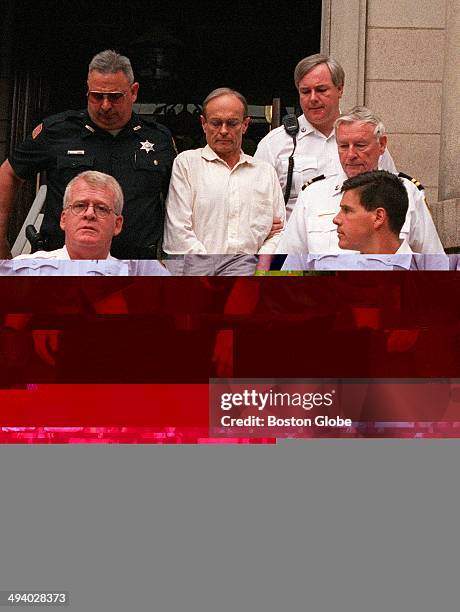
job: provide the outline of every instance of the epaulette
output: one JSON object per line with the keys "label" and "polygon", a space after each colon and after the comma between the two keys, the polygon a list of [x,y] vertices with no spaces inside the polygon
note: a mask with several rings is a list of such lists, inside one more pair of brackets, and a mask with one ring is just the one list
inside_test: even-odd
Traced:
{"label": "epaulette", "polygon": [[158,126],[158,122],[156,118],[152,115],[144,115],[140,116],[137,114],[133,113],[132,115],[132,119],[134,122],[139,121],[151,127],[153,126],[156,127]]}
{"label": "epaulette", "polygon": [[63,122],[69,119],[77,119],[81,118],[85,116],[85,110],[69,110],[50,116],[43,120],[43,125],[47,128],[59,123]]}
{"label": "epaulette", "polygon": [[423,185],[415,178],[412,177],[404,173],[400,172],[399,171],[398,177],[403,178],[404,178],[410,181],[416,186],[418,190],[423,191],[424,189]]}
{"label": "epaulette", "polygon": [[305,182],[301,189],[303,190],[310,185],[315,182],[325,179],[325,175],[323,174],[309,180]]}
{"label": "epaulette", "polygon": [[32,138],[35,139],[40,135],[44,128],[46,129],[65,122],[70,119],[80,118],[85,115],[85,111],[78,111],[73,110],[69,111],[65,111],[45,118],[40,124],[36,125],[31,134]]}

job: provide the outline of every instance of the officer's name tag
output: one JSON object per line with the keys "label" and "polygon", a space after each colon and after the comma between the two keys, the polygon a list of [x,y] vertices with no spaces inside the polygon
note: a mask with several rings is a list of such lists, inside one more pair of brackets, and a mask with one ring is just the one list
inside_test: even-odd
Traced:
{"label": "officer's name tag", "polygon": [[85,151],[83,150],[68,150],[67,153],[69,155],[84,155],[85,153]]}

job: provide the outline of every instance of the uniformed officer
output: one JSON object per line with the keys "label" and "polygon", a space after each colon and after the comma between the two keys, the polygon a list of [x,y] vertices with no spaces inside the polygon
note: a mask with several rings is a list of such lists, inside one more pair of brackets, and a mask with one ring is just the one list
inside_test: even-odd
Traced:
{"label": "uniformed officer", "polygon": [[26,179],[32,179],[36,173],[46,170],[48,190],[41,232],[49,251],[64,245],[64,235],[59,226],[64,191],[67,184],[73,177],[85,170],[97,170],[114,176],[122,187],[125,199],[123,231],[114,239],[111,252],[116,257],[124,259],[155,258],[162,241],[164,198],[167,192],[172,163],[175,153],[172,138],[167,129],[153,121],[146,122],[132,112],[140,84],[136,83],[129,59],[109,49],[96,55],[89,64],[87,100],[87,110],[69,111],[47,118],[33,130],[32,135],[19,145],[10,159],[4,162],[0,169],[0,257],[10,256],[6,239],[8,216],[19,184]]}
{"label": "uniformed officer", "polygon": [[[278,252],[291,254],[312,253],[320,254],[348,252],[340,249],[337,229],[333,221],[340,209],[343,182],[348,178],[366,172],[377,169],[379,158],[386,149],[387,138],[383,122],[367,108],[356,106],[335,121],[335,130],[339,157],[342,168],[341,174],[327,178],[322,175],[307,183],[301,193],[278,246]],[[425,201],[423,187],[418,181],[400,173],[401,178],[409,196],[409,208],[400,235],[400,239],[406,239],[412,250],[419,253],[445,253]]]}
{"label": "uniformed officer", "polygon": [[[300,105],[303,113],[298,119],[299,130],[296,136],[295,150],[293,139],[282,126],[273,130],[260,141],[254,157],[269,162],[276,170],[283,192],[286,190],[289,159],[292,154],[294,162],[291,188],[287,209],[288,219],[302,186],[306,181],[322,174],[328,177],[341,171],[337,150],[334,128],[334,123],[340,114],[339,105],[343,92],[345,74],[341,65],[332,58],[319,53],[302,59],[297,65],[294,72],[294,81],[299,94]],[[393,172],[397,172],[389,151],[384,151],[378,167]]]}

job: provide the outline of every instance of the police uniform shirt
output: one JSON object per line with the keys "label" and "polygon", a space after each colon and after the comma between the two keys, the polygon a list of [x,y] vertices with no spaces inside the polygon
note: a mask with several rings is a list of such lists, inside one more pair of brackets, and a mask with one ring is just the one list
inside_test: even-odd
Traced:
{"label": "police uniform shirt", "polygon": [[369,270],[396,271],[413,270],[432,270],[443,271],[449,269],[448,255],[432,254],[414,254],[405,239],[403,241],[395,254],[357,254],[339,253],[322,255],[318,254],[288,255],[281,270],[290,271],[310,271]]}
{"label": "police uniform shirt", "polygon": [[30,254],[24,254],[18,256],[9,262],[13,275],[28,276],[127,276],[129,273],[129,267],[128,262],[121,261],[110,256],[106,259],[94,260],[71,260],[66,247],[52,251],[40,251]]}
{"label": "police uniform shirt", "polygon": [[121,131],[115,136],[97,127],[84,111],[68,111],[48,118],[34,130],[33,134],[17,147],[10,161],[14,171],[21,179],[33,179],[36,173],[46,170],[48,189],[41,232],[50,251],[64,245],[64,235],[59,226],[64,191],[67,184],[73,177],[86,170],[96,170],[115,176],[124,191],[125,202],[123,211],[124,223],[122,233],[113,239],[111,252],[116,257],[126,259],[154,258],[156,246],[161,239],[163,228],[163,204],[167,191],[172,163],[175,154],[171,135],[166,128],[154,122],[148,123],[134,114]]}
{"label": "police uniform shirt", "polygon": [[[287,215],[289,216],[293,208],[302,186],[305,182],[321,174],[327,177],[341,173],[342,169],[340,164],[334,130],[330,135],[326,136],[312,126],[302,114],[298,119],[300,128],[296,138],[297,142],[294,158],[294,167],[292,185],[290,196],[287,206]],[[254,157],[270,163],[276,170],[283,192],[285,191],[288,168],[288,162],[293,150],[293,139],[286,132],[282,125],[268,133],[260,142]],[[379,160],[379,168],[396,174],[396,167],[387,149]]]}
{"label": "police uniform shirt", "polygon": [[[293,212],[282,235],[277,249],[277,253],[288,254],[312,253],[316,254],[339,253],[353,253],[339,248],[338,241],[337,226],[332,222],[340,209],[340,204],[342,196],[341,189],[346,176],[343,172],[340,176],[336,176],[316,181],[306,187],[300,194]],[[407,241],[413,251],[419,253],[444,253],[443,248],[424,198],[424,192],[415,185],[412,181],[405,178],[401,178],[409,196],[409,206],[405,221],[400,234],[400,238]]]}

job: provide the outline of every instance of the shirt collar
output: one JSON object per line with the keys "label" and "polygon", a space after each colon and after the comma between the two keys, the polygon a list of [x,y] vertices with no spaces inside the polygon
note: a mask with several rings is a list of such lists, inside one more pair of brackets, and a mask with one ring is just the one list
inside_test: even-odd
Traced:
{"label": "shirt collar", "polygon": [[[111,137],[110,132],[96,125],[92,120],[86,110],[83,118],[83,122],[82,137],[87,137],[95,133],[95,132],[104,133]],[[121,128],[118,135],[127,130],[142,131],[140,130],[144,127],[140,121],[139,116],[134,113],[132,113],[130,120]]]}
{"label": "shirt collar", "polygon": [[[223,163],[227,163],[223,159],[219,157],[215,151],[207,144],[202,150],[201,155],[202,158],[208,161],[219,161]],[[254,158],[246,154],[242,151],[240,151],[240,157],[239,162],[235,165],[239,165],[243,163],[247,163],[254,164],[255,162]]]}
{"label": "shirt collar", "polygon": [[[69,260],[71,259],[67,250],[66,246],[65,245],[60,249],[61,253],[59,255],[59,259],[64,260]],[[122,261],[114,257],[109,253],[106,259],[92,260],[72,260],[75,261],[106,261],[117,262]]]}
{"label": "shirt collar", "polygon": [[401,253],[399,251],[393,254],[371,254],[361,255],[362,258],[368,261],[378,261],[383,264],[390,268],[395,266],[409,270],[411,265],[412,259],[412,255],[408,253]]}
{"label": "shirt collar", "polygon": [[403,240],[400,246],[396,252],[398,254],[412,254],[413,252],[406,239],[403,239]]}
{"label": "shirt collar", "polygon": [[321,132],[312,126],[310,122],[306,118],[304,114],[298,117],[299,125],[299,132],[297,136],[298,140],[303,138],[308,135],[314,133],[320,137],[326,140],[330,138],[335,138],[334,130],[332,130],[331,134],[327,137]]}
{"label": "shirt collar", "polygon": [[331,195],[334,196],[341,196],[342,194],[341,192],[342,186],[344,182],[347,178],[346,174],[343,171],[338,174],[334,176],[334,181],[331,180]]}

